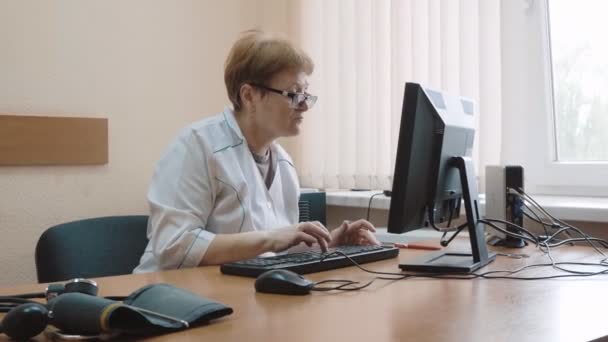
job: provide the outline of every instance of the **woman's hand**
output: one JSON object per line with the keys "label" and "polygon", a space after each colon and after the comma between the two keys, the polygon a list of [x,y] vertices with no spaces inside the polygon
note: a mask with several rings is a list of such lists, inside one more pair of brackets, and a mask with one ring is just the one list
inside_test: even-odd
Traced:
{"label": "woman's hand", "polygon": [[270,250],[274,252],[280,252],[286,250],[303,242],[310,247],[315,243],[318,243],[323,252],[327,251],[328,247],[332,240],[332,238],[326,227],[318,221],[312,222],[302,222],[298,224],[282,228],[275,230],[271,230],[267,232],[270,243]]}
{"label": "woman's hand", "polygon": [[373,234],[376,230],[372,224],[366,220],[361,219],[354,222],[344,221],[341,226],[331,231],[331,241],[328,247],[335,247],[341,245],[380,245],[380,243]]}

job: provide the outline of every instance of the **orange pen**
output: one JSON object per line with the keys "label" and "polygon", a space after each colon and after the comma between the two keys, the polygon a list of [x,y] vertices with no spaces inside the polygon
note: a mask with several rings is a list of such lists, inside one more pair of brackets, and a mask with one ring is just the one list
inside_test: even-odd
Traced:
{"label": "orange pen", "polygon": [[428,250],[440,250],[443,248],[438,246],[424,245],[408,243],[394,243],[394,247],[411,249]]}

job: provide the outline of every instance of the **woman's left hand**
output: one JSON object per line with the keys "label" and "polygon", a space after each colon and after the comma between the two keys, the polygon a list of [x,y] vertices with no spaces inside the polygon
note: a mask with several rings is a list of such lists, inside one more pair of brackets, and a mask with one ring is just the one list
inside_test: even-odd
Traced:
{"label": "woman's left hand", "polygon": [[353,222],[344,221],[340,227],[338,227],[331,231],[331,242],[328,247],[335,247],[341,245],[380,245],[380,243],[373,234],[376,230],[372,224],[366,220],[361,219]]}

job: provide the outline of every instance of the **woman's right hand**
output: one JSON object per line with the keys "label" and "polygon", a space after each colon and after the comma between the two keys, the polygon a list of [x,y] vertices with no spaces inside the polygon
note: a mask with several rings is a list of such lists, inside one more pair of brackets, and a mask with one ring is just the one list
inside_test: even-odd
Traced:
{"label": "woman's right hand", "polygon": [[327,251],[329,243],[331,242],[331,235],[325,226],[316,220],[312,222],[302,222],[298,224],[278,229],[267,231],[268,237],[270,241],[270,248],[272,252],[280,252],[286,250],[303,242],[310,247],[315,243],[318,243],[323,252]]}

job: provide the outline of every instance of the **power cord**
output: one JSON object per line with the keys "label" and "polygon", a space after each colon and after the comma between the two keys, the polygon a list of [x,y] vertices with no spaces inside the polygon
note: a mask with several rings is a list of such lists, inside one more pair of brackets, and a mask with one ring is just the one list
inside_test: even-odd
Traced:
{"label": "power cord", "polygon": [[[608,248],[608,241],[587,235],[578,228],[562,221],[551,215],[543,208],[529,195],[521,189],[517,191],[544,215],[551,220],[551,224],[537,217],[538,221],[546,224],[550,227],[558,230],[543,240],[525,228],[511,222],[497,219],[480,219],[478,222],[491,226],[505,234],[531,242],[547,255],[551,262],[527,265],[514,270],[498,270],[481,273],[441,273],[431,274],[384,272],[370,270],[362,266],[346,254],[340,251],[329,253],[322,258],[320,262],[333,255],[339,255],[343,256],[359,269],[367,273],[378,275],[363,285],[356,286],[359,282],[347,280],[324,280],[315,284],[314,291],[330,291],[334,290],[347,291],[356,291],[369,287],[376,279],[387,280],[401,280],[411,278],[422,278],[468,280],[480,278],[487,279],[536,280],[594,276],[608,274],[608,257],[593,242],[599,243],[601,247]],[[581,241],[585,241],[605,258],[596,263],[590,262],[556,262],[551,253],[551,249],[562,245]],[[550,267],[567,274],[560,274],[545,276],[534,276],[530,277],[518,276],[512,276],[526,270],[539,267]],[[568,266],[584,266],[605,267],[599,271],[579,271],[566,268]],[[567,234],[570,230],[580,234],[580,238],[570,238],[559,241],[553,242],[559,234]],[[334,287],[315,287],[319,284],[333,283],[343,283]],[[507,231],[495,223],[501,223],[511,227],[518,232]],[[458,234],[460,226],[455,227],[457,231],[454,235]]]}
{"label": "power cord", "polygon": [[428,207],[427,213],[429,225],[435,230],[441,232],[448,233],[446,232],[456,231],[465,227],[466,227],[466,223],[460,225],[455,227],[450,227],[453,214],[455,210],[459,209],[460,204],[454,205],[450,205],[450,214],[448,218],[448,227],[439,227],[435,224],[434,219],[435,204],[431,203]]}
{"label": "power cord", "polygon": [[[594,272],[584,272],[566,269],[560,266],[563,263],[556,263],[551,255],[551,248],[557,247],[566,244],[571,244],[574,242],[585,241],[604,257],[599,263],[583,263],[583,265],[590,266],[608,266],[606,254],[599,250],[593,242],[598,242],[603,248],[608,248],[608,241],[601,239],[591,237],[583,232],[578,228],[564,222],[551,215],[530,196],[521,189],[515,190],[520,194],[537,209],[550,220],[555,227],[562,227],[552,235],[546,236],[544,240],[536,236],[536,241],[538,241],[537,247],[546,254],[552,262],[550,265],[557,270],[570,273],[576,276],[584,275],[585,276],[602,274],[606,271]],[[561,241],[553,242],[561,232],[565,234],[570,238]],[[583,238],[572,238],[568,230],[572,230],[581,235]],[[511,225],[517,229],[522,230],[523,228],[516,225]],[[541,222],[547,223],[539,217],[536,218]],[[571,264],[581,265],[581,263],[568,263]],[[536,211],[530,208],[534,214]]]}
{"label": "power cord", "polygon": [[522,211],[524,216],[525,216],[537,222],[541,222],[542,227],[545,233],[545,238],[548,238],[550,234],[547,228],[547,226],[551,226],[551,224],[546,224],[540,217],[533,208],[527,205],[525,201],[521,201],[522,205],[527,209],[535,216],[533,217],[528,214],[527,214],[525,210]]}
{"label": "power cord", "polygon": [[[522,201],[523,206],[535,216],[533,217],[525,211],[522,213],[529,219],[540,224],[545,232],[544,238],[547,239],[550,235],[547,228],[554,229],[558,229],[562,227],[562,225],[557,223],[549,216],[548,212],[541,207],[536,203],[540,210],[542,215],[549,219],[550,222],[543,220],[536,211],[533,205],[529,205],[526,201]],[[535,202],[531,197],[524,192],[522,188],[516,189],[508,188],[508,191],[522,196],[529,202]],[[564,231],[564,235],[570,238],[572,237],[568,231]]]}
{"label": "power cord", "polygon": [[[535,216],[530,215],[528,212],[524,212],[524,215],[529,219],[544,226],[546,227],[544,228],[549,228],[556,229],[561,228],[561,225],[554,223],[543,221],[539,217],[536,213],[532,212]],[[525,206],[527,207],[526,203]]]}
{"label": "power cord", "polygon": [[452,240],[465,228],[467,227],[467,223],[464,223],[457,227],[457,231],[453,234],[452,235],[449,239],[445,240],[445,236],[448,234],[445,231],[440,239],[440,242],[441,246],[446,247],[447,247]]}
{"label": "power cord", "polygon": [[[450,213],[448,217],[447,227],[439,227],[435,224],[434,219],[434,204],[430,205],[427,213],[429,225],[435,230],[443,233],[440,239],[440,243],[442,247],[447,247],[452,240],[465,228],[467,227],[467,222],[455,227],[450,227],[454,213],[460,210],[460,198],[450,200]],[[450,238],[446,240],[447,232],[455,231]]]}
{"label": "power cord", "polygon": [[382,192],[381,192],[373,194],[370,198],[368,204],[366,219],[368,221],[369,221],[370,213],[371,206],[373,198],[380,195],[385,195],[386,197],[386,191]]}
{"label": "power cord", "polygon": [[[440,243],[443,247],[447,247],[452,240],[466,227],[466,223],[456,228],[456,232],[448,239],[446,241],[447,231],[444,231],[440,239]],[[454,211],[459,211],[460,205],[460,200],[450,199],[450,213],[448,217],[448,221],[446,225],[449,227],[451,224],[452,218],[454,214]],[[433,212],[428,213],[429,216],[433,215],[429,220],[430,225],[434,228],[439,228],[435,226]]]}
{"label": "power cord", "polygon": [[[562,278],[582,276],[591,276],[603,274],[608,274],[608,270],[608,264],[589,263],[579,262],[556,262],[540,264],[535,264],[527,265],[515,270],[502,270],[490,271],[482,273],[440,273],[428,274],[414,273],[416,274],[404,273],[382,272],[369,270],[363,267],[343,252],[335,252],[345,257],[355,266],[367,273],[387,275],[395,276],[397,278],[381,277],[377,277],[371,280],[379,279],[388,280],[400,280],[408,278],[425,278],[448,279],[459,279],[463,280],[480,278],[489,279],[501,279],[524,280],[536,280]],[[528,277],[494,276],[492,274],[500,273],[515,274],[534,267],[541,267],[554,266],[556,265],[598,266],[603,266],[607,268],[601,271],[593,272],[582,272],[567,270],[563,271],[576,274],[564,274],[548,276]]]}
{"label": "power cord", "polygon": [[604,256],[606,256],[603,252],[599,250],[595,244],[591,241],[596,241],[601,243],[603,247],[608,247],[608,241],[601,239],[592,238],[583,232],[578,228],[567,223],[555,217],[549,213],[541,206],[529,195],[524,192],[523,189],[520,188],[516,190],[520,193],[528,200],[545,215],[549,218],[555,223],[559,224],[562,229],[552,235],[548,240],[554,239],[562,231],[570,238],[562,241],[569,241],[560,243],[560,244],[577,241],[581,241],[580,239],[576,239],[572,238],[569,234],[569,230],[572,230],[581,235],[585,241],[587,241],[596,251]]}

